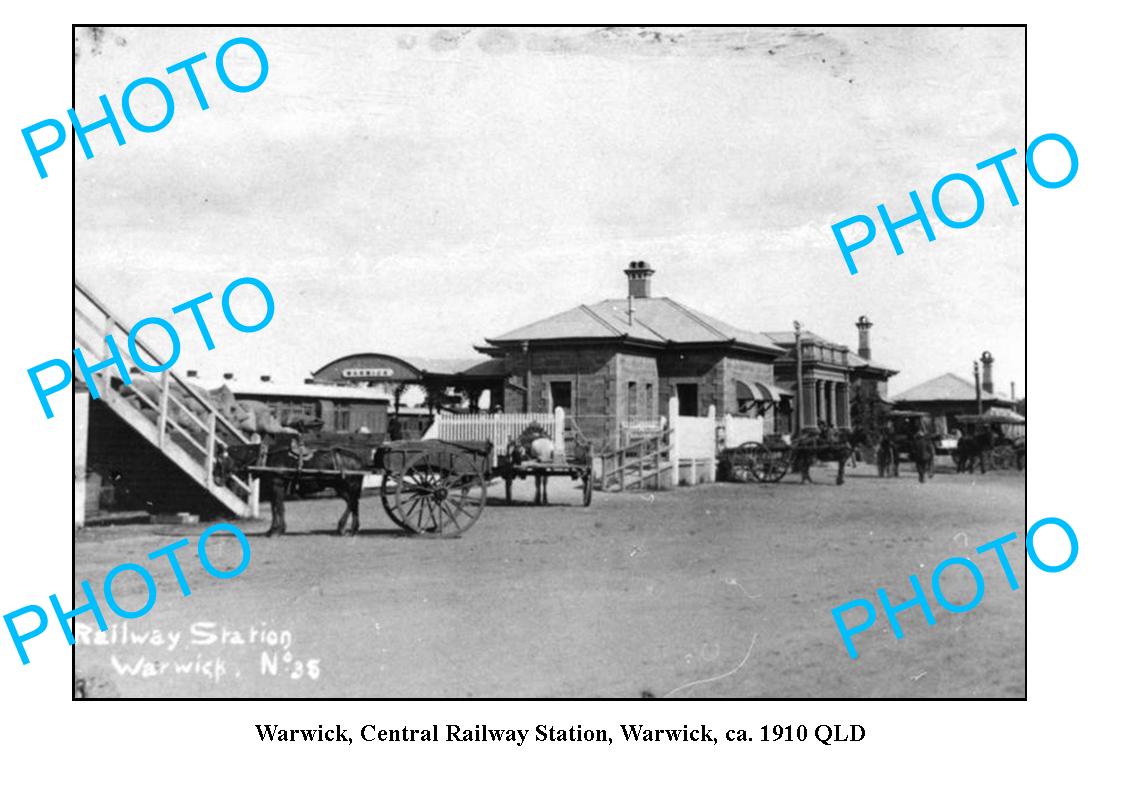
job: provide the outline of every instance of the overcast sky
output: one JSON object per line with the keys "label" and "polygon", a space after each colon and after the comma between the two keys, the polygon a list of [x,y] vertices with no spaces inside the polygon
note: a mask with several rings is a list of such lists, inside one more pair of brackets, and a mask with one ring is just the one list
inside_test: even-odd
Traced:
{"label": "overcast sky", "polygon": [[[218,348],[208,352],[188,333],[181,367],[296,380],[338,356],[363,350],[429,357],[472,357],[474,344],[549,314],[626,293],[623,269],[630,260],[645,259],[655,268],[654,291],[751,331],[790,329],[794,318],[815,332],[856,349],[858,315],[873,319],[873,358],[902,372],[891,383],[892,394],[949,370],[970,377],[972,360],[989,348],[1000,389],[1025,382],[1024,172],[1019,155],[1011,171],[1022,206],[1010,207],[992,170],[978,176],[988,200],[981,220],[969,229],[948,230],[933,217],[937,240],[929,244],[915,223],[901,233],[906,254],[896,257],[882,229],[873,245],[856,253],[859,275],[848,274],[829,225],[885,202],[898,219],[912,212],[907,191],[917,189],[927,206],[936,180],[1012,147],[1024,152],[1024,35],[1021,29],[189,29],[83,29],[76,40],[78,116],[95,120],[101,92],[118,108],[123,87],[139,76],[164,76],[176,97],[176,114],[166,129],[146,135],[124,126],[128,144],[118,149],[106,127],[89,135],[96,158],[77,161],[77,275],[128,321],[169,313],[171,306],[248,274],[266,281],[277,299],[276,318],[264,331],[248,336],[224,330],[218,306],[209,312]],[[238,35],[254,38],[269,56],[269,77],[258,90],[240,95],[223,88],[212,66],[220,44]],[[211,109],[201,111],[182,75],[165,77],[164,68],[201,51],[209,57],[196,68]],[[230,50],[229,73],[241,83],[257,74],[248,48]],[[151,122],[163,115],[154,90],[133,95],[137,116]],[[944,205],[955,218],[971,215],[970,192],[947,189]]]}

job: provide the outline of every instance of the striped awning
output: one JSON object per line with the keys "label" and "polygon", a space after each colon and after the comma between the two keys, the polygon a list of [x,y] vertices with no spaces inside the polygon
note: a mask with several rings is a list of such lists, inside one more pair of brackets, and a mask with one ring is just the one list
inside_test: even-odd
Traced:
{"label": "striped awning", "polygon": [[775,385],[761,382],[748,383],[735,379],[736,397],[738,401],[765,401],[778,402],[783,397],[792,397],[792,392]]}

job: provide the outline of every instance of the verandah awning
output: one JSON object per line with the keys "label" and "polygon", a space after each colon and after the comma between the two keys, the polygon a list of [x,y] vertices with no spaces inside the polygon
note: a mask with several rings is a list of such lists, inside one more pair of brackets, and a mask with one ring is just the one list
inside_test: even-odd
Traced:
{"label": "verandah awning", "polygon": [[736,397],[739,402],[744,401],[767,402],[779,402],[782,397],[790,397],[794,394],[789,391],[772,384],[760,382],[747,383],[735,379]]}

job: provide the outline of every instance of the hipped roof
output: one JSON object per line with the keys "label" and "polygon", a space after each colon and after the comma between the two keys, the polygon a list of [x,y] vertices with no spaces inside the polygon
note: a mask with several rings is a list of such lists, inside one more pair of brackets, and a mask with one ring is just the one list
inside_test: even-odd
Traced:
{"label": "hipped roof", "polygon": [[[951,402],[974,401],[976,397],[974,382],[949,372],[927,381],[893,397],[894,402],[924,402],[947,401]],[[985,402],[997,402],[1012,404],[1007,398],[981,389],[981,400]]]}
{"label": "hipped roof", "polygon": [[735,327],[685,306],[669,298],[652,298],[636,298],[632,300],[633,313],[629,324],[628,299],[611,299],[588,305],[584,304],[487,340],[489,344],[497,345],[546,340],[631,340],[657,344],[737,343],[779,355],[783,351],[764,335]]}

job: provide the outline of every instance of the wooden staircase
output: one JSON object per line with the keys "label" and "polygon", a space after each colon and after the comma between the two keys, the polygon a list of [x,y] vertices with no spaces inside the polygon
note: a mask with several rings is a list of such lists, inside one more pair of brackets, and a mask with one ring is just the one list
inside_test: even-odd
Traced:
{"label": "wooden staircase", "polygon": [[[130,372],[132,386],[124,385],[114,367],[92,373],[94,384],[87,386],[107,408],[151,446],[153,454],[164,457],[233,516],[256,517],[258,512],[256,483],[231,476],[226,486],[215,483],[215,464],[227,446],[246,443],[250,440],[217,410],[205,395],[183,380],[170,369],[157,374]],[[115,317],[84,285],[74,281],[74,345],[82,349],[89,363],[110,358],[106,337],[112,334],[120,350],[125,351],[130,328]],[[137,340],[136,345],[150,363],[163,363],[162,359]],[[83,379],[81,370],[75,367],[74,378]],[[87,432],[76,425],[76,434]]]}

